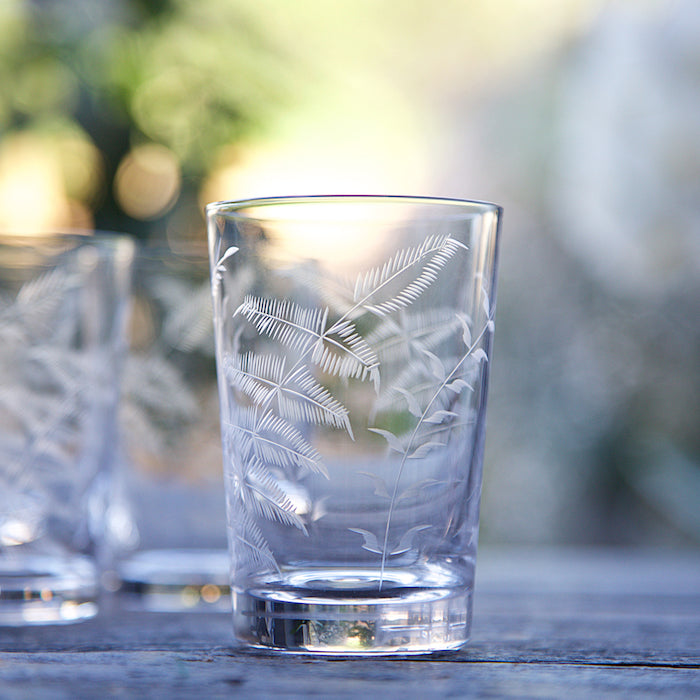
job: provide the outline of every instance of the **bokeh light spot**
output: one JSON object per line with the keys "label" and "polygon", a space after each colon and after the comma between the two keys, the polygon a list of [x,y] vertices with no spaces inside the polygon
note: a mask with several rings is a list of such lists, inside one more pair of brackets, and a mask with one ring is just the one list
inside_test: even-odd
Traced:
{"label": "bokeh light spot", "polygon": [[179,194],[181,185],[181,176],[179,163],[174,153],[164,146],[156,144],[145,144],[134,148],[125,156],[118,168],[115,179],[115,196],[123,210],[135,219],[152,219],[163,215],[173,206]]}
{"label": "bokeh light spot", "polygon": [[52,155],[44,146],[41,139],[31,133],[19,133],[6,138],[0,149],[0,227],[9,231],[21,233],[29,233],[43,231],[53,226],[64,226],[69,224],[69,214],[64,192],[62,175],[59,167]]}

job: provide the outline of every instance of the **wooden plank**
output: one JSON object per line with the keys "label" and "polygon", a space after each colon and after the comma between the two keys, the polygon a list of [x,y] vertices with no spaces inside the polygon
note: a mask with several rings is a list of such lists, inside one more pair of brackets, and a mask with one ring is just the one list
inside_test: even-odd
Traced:
{"label": "wooden plank", "polygon": [[517,554],[504,552],[485,557],[477,588],[473,640],[464,651],[433,657],[406,659],[329,659],[298,656],[279,656],[232,648],[230,615],[207,613],[135,613],[116,608],[95,620],[72,626],[12,629],[0,628],[0,698],[4,698],[183,697],[268,697],[272,698],[378,696],[385,698],[480,697],[578,697],[700,698],[700,561],[694,552],[669,558],[666,554],[561,553]]}
{"label": "wooden plank", "polygon": [[3,698],[36,697],[40,698],[125,697],[255,697],[303,698],[308,697],[372,697],[395,698],[418,697],[582,697],[698,697],[700,677],[699,669],[585,664],[488,662],[452,663],[445,661],[337,660],[290,657],[260,658],[218,649],[201,652],[145,651],[75,652],[38,652],[33,655],[6,653],[0,662],[1,693]]}

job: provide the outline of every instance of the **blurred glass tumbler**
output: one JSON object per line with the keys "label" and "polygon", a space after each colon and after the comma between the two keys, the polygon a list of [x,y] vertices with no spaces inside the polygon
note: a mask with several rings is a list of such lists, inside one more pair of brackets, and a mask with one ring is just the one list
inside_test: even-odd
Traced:
{"label": "blurred glass tumbler", "polygon": [[470,635],[481,482],[488,372],[493,332],[500,208],[492,204],[430,198],[331,196],[214,203],[207,210],[231,565],[234,635],[243,644],[286,651],[337,654],[412,654],[459,648]]}
{"label": "blurred glass tumbler", "polygon": [[119,472],[123,482],[123,518],[113,520],[123,604],[148,610],[230,611],[225,505],[222,496],[221,451],[209,268],[205,245],[178,251],[162,246],[137,247],[133,271],[130,349],[125,365],[121,417],[124,468]]}
{"label": "blurred glass tumbler", "polygon": [[69,622],[93,616],[97,610],[101,556],[115,446],[120,367],[124,345],[128,287],[133,248],[131,240],[123,236],[66,234],[28,236],[0,234],[0,626]]}

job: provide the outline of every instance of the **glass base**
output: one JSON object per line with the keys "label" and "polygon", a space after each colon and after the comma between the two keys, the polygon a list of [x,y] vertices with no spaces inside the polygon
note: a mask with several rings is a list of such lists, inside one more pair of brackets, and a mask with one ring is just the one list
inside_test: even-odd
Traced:
{"label": "glass base", "polygon": [[14,554],[0,556],[0,626],[15,626],[71,623],[92,618],[97,614],[98,580],[96,568],[91,560],[80,556],[61,558],[41,555]]}
{"label": "glass base", "polygon": [[446,579],[443,586],[433,577],[429,585],[421,585],[421,579],[409,570],[392,570],[385,573],[380,587],[380,571],[372,569],[326,568],[322,569],[285,571],[281,581],[233,591],[234,632],[238,641],[252,647],[296,653],[318,653],[328,655],[410,655],[457,649],[468,641],[472,615],[472,588]]}
{"label": "glass base", "polygon": [[154,612],[230,612],[229,560],[228,553],[224,550],[164,549],[138,552],[120,565],[119,576],[121,581],[120,594],[126,607]]}

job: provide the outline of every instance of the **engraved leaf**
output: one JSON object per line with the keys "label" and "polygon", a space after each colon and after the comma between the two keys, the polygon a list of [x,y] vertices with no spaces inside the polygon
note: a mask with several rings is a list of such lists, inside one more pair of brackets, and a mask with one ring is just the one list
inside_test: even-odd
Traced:
{"label": "engraved leaf", "polygon": [[260,355],[253,353],[246,353],[242,355],[235,355],[225,360],[224,367],[225,374],[232,387],[236,388],[245,394],[257,405],[261,405],[266,402],[272,393],[279,388],[285,373],[285,358],[273,355]]}
{"label": "engraved leaf", "polygon": [[313,343],[321,339],[326,325],[328,310],[323,308],[311,309],[306,308],[286,299],[282,300],[258,297],[251,295],[246,295],[242,303],[234,312],[234,316],[240,314],[253,324],[258,332],[280,342],[292,351],[304,351]]}
{"label": "engraved leaf", "polygon": [[405,553],[413,549],[413,540],[416,534],[419,532],[430,528],[430,525],[421,525],[419,526],[415,526],[409,529],[401,538],[397,546],[389,552],[390,555],[397,555]]}
{"label": "engraved leaf", "polygon": [[390,498],[387,485],[384,479],[376,475],[369,472],[362,471],[358,473],[369,478],[373,482],[374,486],[374,494],[381,497]]}
{"label": "engraved leaf", "polygon": [[423,350],[423,355],[427,358],[430,369],[434,377],[439,381],[443,381],[446,375],[446,371],[444,366],[442,360],[429,350]]}
{"label": "engraved leaf", "polygon": [[[70,290],[71,276],[67,271],[61,268],[55,268],[39,275],[23,284],[16,296],[2,311],[0,315],[0,327],[4,333],[8,333],[7,340],[11,338],[10,334],[18,334],[15,339],[35,338],[38,333],[44,334],[49,327],[57,322],[56,316],[67,299],[66,294]],[[65,319],[72,329],[73,324],[72,319]]]}
{"label": "engraved leaf", "polygon": [[192,420],[198,410],[198,404],[179,369],[156,352],[149,355],[130,355],[127,359],[124,376],[124,394],[128,399],[128,405],[140,409],[145,420],[163,425],[177,426],[188,420]]}
{"label": "engraved leaf", "polygon": [[[413,540],[418,532],[422,531],[431,527],[430,525],[419,525],[411,528],[404,534],[396,545],[389,553],[390,556],[400,555],[413,549]],[[372,532],[359,528],[347,528],[352,532],[356,533],[362,536],[364,540],[362,548],[370,552],[377,554],[381,554],[383,550],[379,544],[377,536]]]}
{"label": "engraved leaf", "polygon": [[416,417],[420,417],[422,414],[422,410],[420,407],[419,403],[414,394],[398,386],[395,391],[399,392],[406,399],[408,407],[409,412]]}
{"label": "engraved leaf", "polygon": [[459,314],[457,317],[459,321],[462,326],[463,332],[462,338],[465,345],[468,349],[471,345],[472,341],[471,334],[471,330],[469,320],[465,315]]}
{"label": "engraved leaf", "polygon": [[430,416],[424,419],[423,423],[428,423],[437,424],[445,422],[452,418],[456,417],[458,414],[452,411],[441,409],[431,414]]}
{"label": "engraved leaf", "polygon": [[349,411],[325,388],[318,383],[305,367],[300,367],[290,378],[286,386],[280,387],[279,392],[279,403],[280,413],[289,420],[327,424],[347,431],[351,438],[354,439],[349,417]]}
{"label": "engraved leaf", "polygon": [[366,530],[359,528],[347,528],[351,531],[361,535],[365,539],[362,548],[370,552],[378,554],[382,554],[382,549],[379,544],[375,534]]}
{"label": "engraved leaf", "polygon": [[424,457],[430,452],[436,449],[445,447],[444,443],[434,441],[430,441],[420,445],[412,453],[407,455],[407,459],[419,459]]}
{"label": "engraved leaf", "polygon": [[130,449],[142,450],[147,454],[159,455],[172,446],[181,434],[184,426],[195,419],[201,409],[197,400],[179,368],[156,351],[149,353],[130,353],[124,366],[123,391],[124,400],[120,409],[120,416],[124,426],[125,438]]}
{"label": "engraved leaf", "polygon": [[[436,388],[442,384],[442,380],[438,380],[425,361],[419,358],[411,358],[400,371],[391,385],[377,399],[373,408],[373,413],[388,410],[393,410],[400,395],[403,400],[409,401],[408,396],[412,397],[408,410],[419,419],[423,413],[421,406],[425,406],[427,402],[432,400],[436,408],[447,408],[452,396],[446,392],[441,392],[437,399],[434,395]],[[457,361],[454,357],[446,357],[444,363],[448,366]],[[416,413],[416,402],[420,410]]]}
{"label": "engraved leaf", "polygon": [[269,520],[275,520],[281,523],[294,526],[307,534],[306,528],[301,518],[297,515],[294,505],[279,483],[259,460],[253,458],[246,466],[246,473],[241,485],[241,499],[245,505],[250,505],[257,514]]}
{"label": "engraved leaf", "polygon": [[397,502],[421,496],[425,499],[425,492],[428,490],[441,485],[446,485],[447,482],[431,478],[427,478],[409,487],[396,497]]}
{"label": "engraved leaf", "polygon": [[[380,316],[393,312],[411,305],[437,278],[440,271],[459,249],[466,246],[447,235],[427,237],[421,245],[401,250],[384,264],[358,276],[354,291],[354,299],[357,304]],[[381,292],[390,294],[389,298],[382,301],[378,299]],[[406,274],[416,270],[420,270],[418,274]]]}
{"label": "engraved leaf", "polygon": [[249,459],[253,455],[265,464],[286,468],[295,466],[304,467],[315,473],[320,473],[327,477],[327,471],[321,460],[321,456],[304,438],[300,432],[286,421],[269,410],[256,422],[254,411],[247,410],[241,412],[241,425],[230,423],[227,428],[233,433],[237,433],[240,440],[240,448],[243,453],[247,453]]}
{"label": "engraved leaf", "polygon": [[224,273],[227,271],[226,264],[227,260],[238,252],[239,248],[235,246],[230,246],[218,260],[214,270],[214,278],[216,283],[220,282],[223,278]]}
{"label": "engraved leaf", "polygon": [[487,318],[491,316],[490,309],[490,305],[488,293],[486,289],[482,286],[481,290],[482,294],[482,307]]}
{"label": "engraved leaf", "polygon": [[402,441],[396,436],[394,434],[387,430],[376,428],[368,428],[369,431],[380,435],[386,439],[388,444],[391,449],[399,453],[403,454],[404,448]]}
{"label": "engraved leaf", "polygon": [[236,555],[236,565],[241,568],[250,567],[261,567],[265,568],[270,566],[279,572],[279,568],[272,552],[260,528],[252,516],[245,508],[241,501],[233,504],[231,510],[233,514],[231,525]]}
{"label": "engraved leaf", "polygon": [[367,335],[367,341],[383,362],[397,363],[405,360],[412,350],[418,352],[436,347],[452,335],[459,326],[458,317],[453,309],[446,307],[411,313],[405,310],[397,317],[383,317],[377,327]]}
{"label": "engraved leaf", "polygon": [[347,319],[336,323],[326,332],[316,345],[312,359],[326,373],[345,378],[353,377],[363,380],[369,377],[378,392],[380,379],[379,372],[379,359],[367,342],[357,331],[354,324]]}
{"label": "engraved leaf", "polygon": [[[32,391],[27,385],[12,387],[9,392],[4,392],[3,402],[14,410],[13,419],[22,424],[22,431],[13,446],[9,440],[2,447],[15,453],[1,472],[3,479],[20,483],[32,481],[32,489],[39,492],[49,488],[51,479],[57,474],[73,468],[76,442],[80,437],[80,424],[85,415],[86,408],[84,400],[88,377],[77,375],[75,386],[55,395],[42,395]],[[47,475],[41,478],[36,475],[39,470]],[[28,465],[33,465],[33,469],[27,469]]]}
{"label": "engraved leaf", "polygon": [[53,297],[58,294],[64,289],[68,275],[66,271],[60,268],[55,268],[39,275],[24,283],[16,295],[16,304],[21,307],[30,308],[41,302],[50,303]]}
{"label": "engraved leaf", "polygon": [[465,381],[463,378],[458,378],[453,381],[447,384],[446,388],[452,391],[457,394],[461,393],[465,389],[474,390],[472,386]]}
{"label": "engraved leaf", "polygon": [[313,347],[312,361],[326,373],[345,378],[354,377],[364,380],[368,375],[377,388],[379,383],[379,360],[364,338],[359,335],[353,323],[347,319],[339,321],[327,329],[329,309],[325,308],[308,309],[288,300],[268,299],[247,295],[234,314],[240,314],[250,321],[260,333],[278,341],[291,351],[302,353]]}
{"label": "engraved leaf", "polygon": [[276,393],[280,413],[282,417],[293,422],[323,424],[346,430],[354,440],[347,409],[331,395],[329,391],[319,384],[305,367],[300,367],[286,376],[286,363],[285,358],[273,355],[257,355],[252,352],[225,361],[225,373],[232,385],[244,393],[257,405],[265,405]]}
{"label": "engraved leaf", "polygon": [[471,355],[472,359],[476,362],[484,361],[488,361],[488,357],[485,351],[481,348],[476,348]]}
{"label": "engraved leaf", "polygon": [[162,334],[163,338],[170,346],[186,352],[190,352],[197,349],[206,349],[213,335],[211,291],[208,281],[194,289],[183,288],[183,293],[177,296],[178,302],[167,315],[163,325]]}

